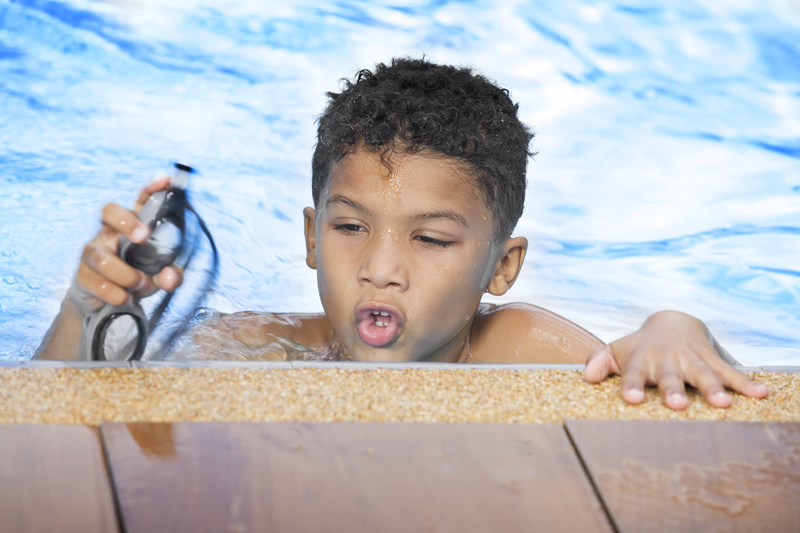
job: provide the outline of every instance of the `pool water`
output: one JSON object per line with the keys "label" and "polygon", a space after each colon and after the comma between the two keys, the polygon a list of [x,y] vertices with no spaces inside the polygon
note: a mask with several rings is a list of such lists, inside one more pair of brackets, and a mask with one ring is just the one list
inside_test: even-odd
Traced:
{"label": "pool water", "polygon": [[648,314],[663,308],[683,309],[705,320],[728,350],[744,364],[800,364],[800,6],[788,0],[575,2],[403,0],[385,2],[142,0],[0,1],[0,358],[28,359],[53,318],[78,263],[83,244],[97,231],[100,208],[107,200],[130,204],[140,187],[178,158],[201,169],[190,185],[193,203],[210,227],[220,250],[220,276],[205,304],[219,310],[320,311],[314,272],[305,267],[301,209],[311,203],[309,170],[317,117],[325,103],[325,91],[338,89],[340,79],[397,55],[426,56],[432,61],[471,65],[509,89],[525,121],[537,131],[526,211],[516,230],[533,244],[522,277],[503,301],[526,301],[552,309],[609,341],[635,329]]}

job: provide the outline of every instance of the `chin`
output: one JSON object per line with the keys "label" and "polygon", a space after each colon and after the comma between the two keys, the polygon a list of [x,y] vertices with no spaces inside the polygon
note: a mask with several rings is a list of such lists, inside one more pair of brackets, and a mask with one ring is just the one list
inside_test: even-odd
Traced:
{"label": "chin", "polygon": [[371,362],[410,362],[415,360],[391,349],[372,349],[364,350],[354,354],[353,361]]}

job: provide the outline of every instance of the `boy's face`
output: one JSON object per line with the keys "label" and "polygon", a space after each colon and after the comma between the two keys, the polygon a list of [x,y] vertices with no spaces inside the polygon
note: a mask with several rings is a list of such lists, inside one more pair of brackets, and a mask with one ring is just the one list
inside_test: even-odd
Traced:
{"label": "boy's face", "polygon": [[493,246],[494,221],[471,175],[450,158],[422,153],[393,155],[388,169],[377,155],[360,148],[348,155],[332,167],[330,179],[319,200],[317,214],[310,207],[305,210],[308,265],[317,269],[320,298],[337,340],[344,345],[355,360],[392,361],[456,361],[465,359],[470,328],[482,295],[493,277],[503,253],[503,246]]}

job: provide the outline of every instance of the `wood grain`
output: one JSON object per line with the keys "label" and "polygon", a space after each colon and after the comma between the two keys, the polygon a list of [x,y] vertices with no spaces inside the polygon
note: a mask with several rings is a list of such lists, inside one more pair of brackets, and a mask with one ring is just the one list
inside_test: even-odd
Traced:
{"label": "wood grain", "polygon": [[610,526],[561,425],[296,423],[211,423],[137,424],[106,423],[100,428],[107,444],[125,530],[130,533],[157,531],[382,531],[610,531]]}
{"label": "wood grain", "polygon": [[670,531],[741,531],[800,532],[800,423],[623,421],[572,420],[567,422],[567,429],[612,516],[619,532]]}
{"label": "wood grain", "polygon": [[97,428],[80,426],[0,425],[0,529],[3,533],[20,532],[114,532],[119,530]]}

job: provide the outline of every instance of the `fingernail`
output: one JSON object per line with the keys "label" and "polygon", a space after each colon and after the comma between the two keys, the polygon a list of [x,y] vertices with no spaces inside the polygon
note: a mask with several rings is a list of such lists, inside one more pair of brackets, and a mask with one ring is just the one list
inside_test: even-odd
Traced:
{"label": "fingernail", "polygon": [[132,289],[135,291],[140,290],[144,288],[147,282],[147,277],[143,274],[142,273],[138,282],[134,288]]}
{"label": "fingernail", "polygon": [[131,240],[136,243],[140,243],[144,241],[147,237],[149,232],[146,227],[140,225],[136,227],[133,231],[131,235]]}
{"label": "fingernail", "polygon": [[668,395],[667,400],[669,402],[673,403],[677,402],[681,402],[684,398],[684,395],[678,392],[673,392]]}
{"label": "fingernail", "polygon": [[719,399],[726,399],[730,398],[730,396],[727,392],[723,391],[715,391],[717,392],[713,393],[713,397]]}
{"label": "fingernail", "polygon": [[644,392],[642,389],[632,388],[626,390],[624,395],[628,401],[636,402],[644,400]]}

